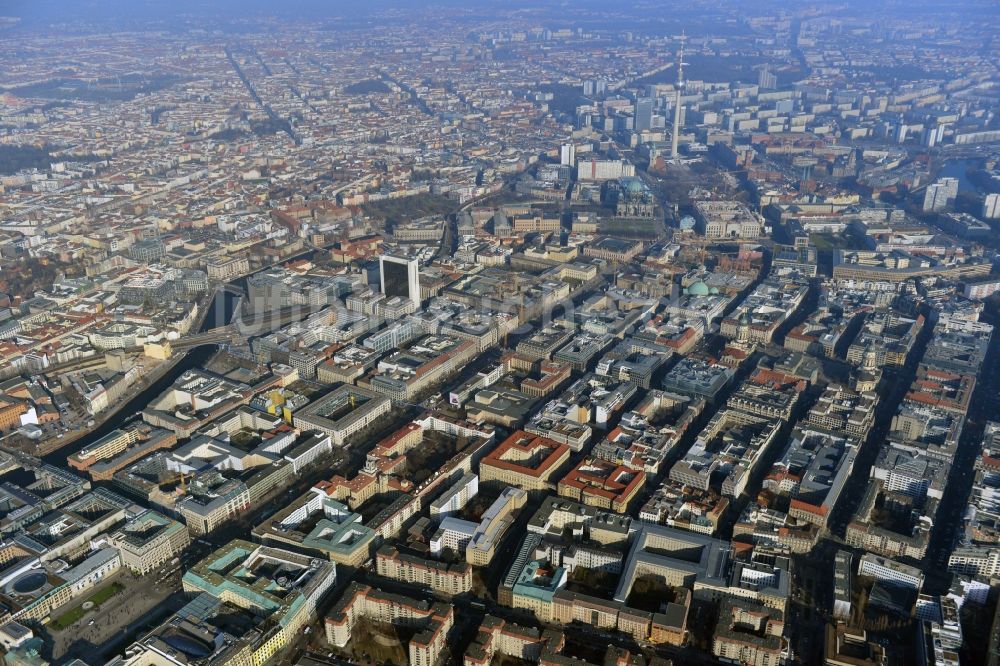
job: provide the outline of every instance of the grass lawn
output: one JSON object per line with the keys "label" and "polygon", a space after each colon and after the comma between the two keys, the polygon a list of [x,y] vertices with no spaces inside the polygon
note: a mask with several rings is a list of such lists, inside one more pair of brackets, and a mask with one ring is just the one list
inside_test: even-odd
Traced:
{"label": "grass lawn", "polygon": [[815,233],[809,234],[810,242],[819,250],[832,250],[836,249],[847,250],[862,250],[867,248],[864,238],[849,231],[848,232],[836,234],[830,233]]}
{"label": "grass lawn", "polygon": [[819,250],[845,249],[850,246],[843,238],[826,233],[815,233],[809,235],[810,242]]}
{"label": "grass lawn", "polygon": [[[59,630],[67,628],[84,616],[87,612],[81,603],[53,620],[49,625],[52,629]],[[85,600],[83,603],[91,602],[98,607],[123,590],[123,586],[117,582],[98,591]]]}
{"label": "grass lawn", "polygon": [[86,611],[83,610],[82,606],[76,606],[67,612],[54,619],[49,626],[54,629],[59,630],[67,628],[80,619],[85,615]]}
{"label": "grass lawn", "polygon": [[123,590],[123,586],[117,583],[112,584],[112,585],[102,589],[90,597],[87,601],[93,602],[97,606],[99,606]]}

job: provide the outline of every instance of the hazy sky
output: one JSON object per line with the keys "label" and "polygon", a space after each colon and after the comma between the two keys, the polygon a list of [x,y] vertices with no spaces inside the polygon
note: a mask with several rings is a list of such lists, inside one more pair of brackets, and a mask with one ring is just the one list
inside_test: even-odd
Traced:
{"label": "hazy sky", "polygon": [[[713,3],[681,0],[632,0],[626,3],[609,2],[605,0],[0,0],[0,16],[20,17],[22,27],[35,28],[55,23],[74,24],[83,29],[99,24],[107,29],[136,27],[151,22],[180,27],[199,26],[197,18],[219,19],[218,23],[201,24],[201,27],[212,27],[236,20],[263,15],[303,18],[361,17],[390,8],[418,9],[430,6],[449,6],[477,10],[524,8],[536,9],[564,22],[570,22],[591,10],[606,10],[620,17],[641,18],[660,13],[659,18],[696,15]],[[740,10],[769,9],[804,10],[826,7],[834,8],[834,13],[862,13],[904,10],[911,12],[919,6],[921,12],[977,15],[996,15],[1000,10],[998,0],[807,0],[791,3],[786,0],[718,0],[717,5]]]}

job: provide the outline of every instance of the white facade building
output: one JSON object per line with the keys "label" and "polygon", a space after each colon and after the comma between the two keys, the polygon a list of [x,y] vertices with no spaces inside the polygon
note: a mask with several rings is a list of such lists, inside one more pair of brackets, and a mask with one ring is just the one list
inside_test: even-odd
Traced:
{"label": "white facade building", "polygon": [[858,574],[864,576],[869,576],[881,581],[891,582],[920,591],[924,578],[923,573],[917,568],[897,562],[887,558],[868,553],[860,559]]}
{"label": "white facade building", "polygon": [[419,281],[419,270],[417,260],[382,255],[379,260],[381,292],[388,298],[395,296],[410,300],[413,304],[415,309],[419,309],[421,299]]}
{"label": "white facade building", "polygon": [[462,509],[478,492],[478,476],[473,473],[468,473],[446,491],[430,505],[430,515],[444,518],[453,515]]}
{"label": "white facade building", "polygon": [[433,555],[439,555],[443,550],[450,549],[458,553],[463,553],[477,531],[479,527],[479,523],[448,517],[443,520],[439,528],[435,533],[430,542],[430,550]]}
{"label": "white facade building", "polygon": [[942,178],[933,183],[928,185],[925,194],[923,205],[923,212],[937,212],[945,210],[949,206],[954,203],[958,192],[958,180],[954,178]]}
{"label": "white facade building", "polygon": [[991,193],[985,197],[982,216],[986,219],[1000,219],[1000,193]]}

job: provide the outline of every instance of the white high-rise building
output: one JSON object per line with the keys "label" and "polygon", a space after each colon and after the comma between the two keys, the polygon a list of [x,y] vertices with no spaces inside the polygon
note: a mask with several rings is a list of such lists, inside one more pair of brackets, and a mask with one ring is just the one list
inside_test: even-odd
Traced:
{"label": "white high-rise building", "polygon": [[958,179],[945,177],[947,178],[941,178],[927,187],[923,204],[923,212],[937,212],[945,210],[952,205],[957,197],[958,189]]}
{"label": "white high-rise building", "polygon": [[560,161],[561,165],[571,166],[575,166],[576,158],[575,145],[570,143],[571,144],[562,144],[560,152]]}
{"label": "white high-rise building", "polygon": [[991,193],[986,196],[984,203],[982,216],[986,219],[1000,219],[1000,193]]}
{"label": "white high-rise building", "polygon": [[651,130],[653,123],[653,112],[655,99],[648,97],[643,98],[638,98],[635,103],[634,122],[634,130],[638,132]]}
{"label": "white high-rise building", "polygon": [[419,309],[421,300],[420,291],[418,262],[414,260],[386,255],[381,255],[380,260],[380,280],[381,292],[389,298],[396,296],[411,300],[416,308]]}
{"label": "white high-rise building", "polygon": [[770,71],[769,65],[765,64],[759,75],[758,86],[761,90],[772,90],[777,88],[777,76]]}

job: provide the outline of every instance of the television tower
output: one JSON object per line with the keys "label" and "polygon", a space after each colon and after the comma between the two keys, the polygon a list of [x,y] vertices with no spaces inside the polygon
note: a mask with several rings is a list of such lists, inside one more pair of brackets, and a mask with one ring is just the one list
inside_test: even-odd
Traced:
{"label": "television tower", "polygon": [[674,108],[674,119],[672,131],[671,159],[676,160],[678,155],[679,132],[681,117],[681,103],[682,89],[684,85],[683,73],[684,59],[684,45],[686,40],[686,36],[683,32],[679,38],[680,44],[677,63],[677,81],[675,93]]}

